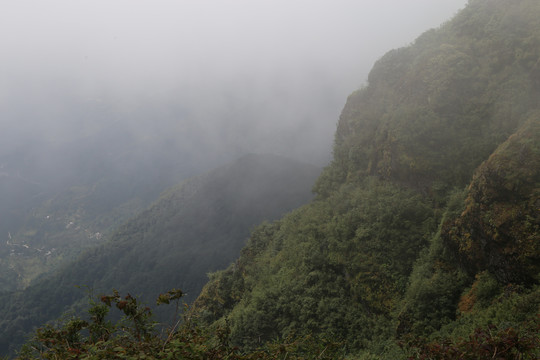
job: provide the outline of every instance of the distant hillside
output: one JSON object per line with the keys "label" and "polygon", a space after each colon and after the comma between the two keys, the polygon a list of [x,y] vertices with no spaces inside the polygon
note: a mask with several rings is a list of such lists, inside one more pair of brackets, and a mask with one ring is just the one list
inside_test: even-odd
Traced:
{"label": "distant hillside", "polygon": [[[238,260],[226,270],[214,273],[195,303],[194,313],[212,327],[230,324],[232,343],[249,349],[262,342],[307,333],[342,342],[345,353],[371,358],[454,358],[468,350],[472,359],[495,355],[512,358],[536,356],[517,343],[530,340],[533,348],[539,348],[537,334],[540,305],[538,293],[540,244],[540,149],[540,2],[533,0],[471,0],[466,8],[447,23],[420,36],[411,46],[386,53],[374,66],[367,86],[350,95],[340,118],[335,139],[333,162],[325,169],[315,185],[317,199],[279,220],[256,228]],[[509,347],[500,355],[502,343]]]}
{"label": "distant hillside", "polygon": [[310,201],[313,196],[310,189],[320,171],[318,167],[271,155],[248,155],[231,164],[191,179],[164,192],[153,205],[118,228],[104,244],[87,251],[76,261],[64,267],[53,276],[43,279],[21,292],[3,295],[0,325],[0,342],[3,353],[21,343],[23,334],[32,327],[57,318],[65,311],[78,302],[85,302],[87,294],[76,286],[89,287],[96,294],[116,289],[136,295],[149,304],[153,303],[156,295],[172,288],[180,288],[187,293],[187,301],[196,297],[207,279],[207,273],[225,268],[236,258],[248,238],[250,229],[261,222],[274,220],[289,211]]}
{"label": "distant hillside", "polygon": [[[316,199],[273,222],[265,222],[254,229],[238,259],[224,270],[213,272],[187,316],[198,321],[202,327],[189,322],[183,329],[188,334],[210,334],[208,339],[172,334],[155,352],[144,355],[156,359],[167,346],[169,353],[203,354],[208,346],[218,347],[216,358],[237,345],[246,358],[265,358],[252,350],[265,343],[273,344],[283,358],[321,358],[328,349],[341,359],[540,359],[540,286],[540,3],[536,0],[470,0],[466,8],[439,28],[424,33],[410,46],[389,52],[374,65],[367,85],[350,96],[342,112],[335,137],[334,158],[315,182]],[[89,285],[101,289],[102,284],[137,288],[136,279],[158,291],[168,278],[189,293],[192,285],[175,276],[190,272],[200,263],[174,255],[173,230],[178,223],[187,234],[205,234],[215,228],[224,236],[238,214],[252,213],[237,196],[253,192],[249,186],[231,187],[232,208],[219,196],[209,203],[198,196],[200,188],[189,182],[118,231],[107,246],[85,255],[80,261],[51,280],[18,295],[6,306],[2,328],[6,345],[15,330],[44,319],[31,314],[49,310],[48,319],[58,315],[59,306],[45,307],[41,304],[70,303],[78,299],[70,289],[76,273]],[[121,354],[129,349],[148,349],[146,342],[116,340]],[[181,206],[170,212],[171,206],[193,195],[196,200],[185,212]],[[209,244],[200,250],[208,257],[224,249]],[[222,194],[213,184],[201,178],[209,195]],[[96,345],[90,338],[83,349],[89,357]],[[316,350],[303,348],[302,339],[316,342]],[[213,222],[200,222],[206,213]],[[255,203],[263,208],[268,205],[262,200]],[[285,195],[282,186],[274,195]],[[106,279],[92,284],[91,279]]]}
{"label": "distant hillside", "polygon": [[0,156],[0,292],[21,290],[41,275],[75,259],[81,251],[98,244],[108,237],[113,229],[150,205],[162,191],[208,166],[201,161],[194,161],[187,153],[150,139],[143,140],[126,131],[126,126],[111,120],[111,124],[104,126],[97,132],[79,138],[56,142],[38,139],[5,149]]}

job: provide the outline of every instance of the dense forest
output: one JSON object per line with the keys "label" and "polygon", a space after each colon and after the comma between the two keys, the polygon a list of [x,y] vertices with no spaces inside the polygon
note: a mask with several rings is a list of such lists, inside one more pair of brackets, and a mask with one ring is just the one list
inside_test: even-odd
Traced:
{"label": "dense forest", "polygon": [[43,138],[21,141],[22,145],[12,146],[0,153],[0,235],[0,292],[22,290],[44,275],[59,268],[75,258],[85,249],[98,245],[107,238],[117,227],[149,206],[165,189],[202,171],[201,164],[193,161],[181,145],[172,145],[166,141],[149,136],[143,139],[137,134],[131,133],[125,122],[115,121],[111,113],[101,107],[97,109],[81,106],[81,111],[94,118],[93,125],[98,129],[72,134],[62,141]]}
{"label": "dense forest", "polygon": [[315,334],[322,337],[342,341],[348,353],[393,358],[422,349],[433,341],[450,346],[474,334],[474,330],[495,327],[495,331],[536,334],[540,301],[538,286],[540,231],[540,131],[539,108],[540,4],[535,1],[489,1],[472,1],[453,20],[420,36],[411,47],[390,51],[376,63],[369,76],[369,84],[350,96],[341,116],[335,138],[334,160],[324,171],[314,187],[318,198],[279,221],[256,228],[236,263],[225,270],[212,274],[193,310],[210,326],[230,324],[232,342],[250,348],[263,341],[295,335]]}
{"label": "dense forest", "polygon": [[[82,310],[60,324],[41,327],[20,354],[20,358],[70,358],[300,359],[304,358],[397,359],[535,359],[540,357],[539,321],[540,217],[540,3],[535,0],[470,0],[466,8],[439,28],[427,31],[408,47],[390,51],[373,66],[367,85],[350,95],[340,117],[335,136],[333,159],[314,183],[315,199],[273,222],[266,222],[255,227],[236,261],[223,270],[213,271],[197,299],[185,310],[182,321],[159,333],[153,330],[149,309],[142,306],[119,276],[106,284],[121,290],[110,290],[91,302],[88,316]],[[118,229],[119,245],[141,236],[152,226],[147,215]],[[149,281],[162,281],[161,263],[179,270],[183,265],[161,253],[155,260],[158,271]],[[159,290],[158,304],[174,303],[183,299],[183,290]],[[111,307],[126,315],[120,323],[109,322],[105,317]],[[24,292],[24,301],[36,305],[43,288],[35,288],[35,293]],[[210,217],[217,232],[227,233],[227,221]],[[107,253],[89,253],[95,264],[108,257]],[[175,214],[167,227],[182,222]],[[65,284],[58,278],[53,285],[61,289]],[[128,269],[142,263],[136,257]]]}
{"label": "dense forest", "polygon": [[0,345],[3,352],[15,349],[24,341],[27,332],[33,327],[60,317],[65,312],[77,312],[86,304],[89,293],[97,294],[115,289],[137,295],[139,302],[152,303],[155,295],[172,287],[181,288],[185,295],[182,300],[193,301],[207,280],[207,273],[224,268],[234,261],[249,236],[249,231],[260,222],[275,220],[287,212],[310,201],[313,196],[310,188],[322,169],[315,166],[273,155],[247,155],[232,163],[186,181],[165,191],[154,204],[116,229],[108,239],[84,252],[74,261],[68,263],[52,274],[41,279],[23,290],[1,294]]}

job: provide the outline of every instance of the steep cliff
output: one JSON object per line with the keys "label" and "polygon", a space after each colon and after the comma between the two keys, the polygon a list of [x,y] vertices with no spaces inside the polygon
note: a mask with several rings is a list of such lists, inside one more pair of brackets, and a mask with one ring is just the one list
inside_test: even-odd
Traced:
{"label": "steep cliff", "polygon": [[[374,65],[367,85],[350,96],[340,118],[335,138],[333,162],[325,169],[315,185],[316,200],[280,220],[257,228],[237,262],[226,270],[214,273],[195,304],[195,311],[209,324],[230,323],[233,342],[243,346],[254,346],[261,341],[297,334],[314,334],[342,341],[348,351],[399,356],[399,344],[412,352],[417,344],[411,338],[447,336],[453,341],[480,326],[508,324],[519,328],[526,317],[536,318],[539,303],[531,300],[538,283],[539,183],[540,31],[540,3],[530,0],[474,0],[452,20],[420,36],[411,46],[389,52]],[[481,321],[467,315],[465,304],[480,285],[484,290]],[[488,316],[488,308],[506,303],[507,316]],[[517,305],[523,299],[528,305]]]}

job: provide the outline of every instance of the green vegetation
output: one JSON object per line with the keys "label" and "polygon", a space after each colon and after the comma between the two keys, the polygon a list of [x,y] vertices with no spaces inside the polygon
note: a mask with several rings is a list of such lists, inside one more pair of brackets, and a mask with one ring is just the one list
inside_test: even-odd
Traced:
{"label": "green vegetation", "polygon": [[[0,269],[4,270],[2,275],[4,284],[1,288],[2,292],[17,290],[22,290],[41,277],[57,269],[76,258],[85,250],[100,244],[120,225],[143,210],[149,205],[149,200],[138,197],[125,198],[132,195],[121,194],[109,199],[109,204],[99,204],[96,198],[103,189],[95,185],[73,187],[52,198],[46,200],[36,205],[18,228],[13,228],[9,235],[7,242],[2,246],[0,261]],[[105,188],[109,185],[100,184]]]}
{"label": "green vegetation", "polygon": [[168,155],[159,152],[159,147],[132,138],[125,133],[127,129],[109,125],[99,132],[76,140],[70,139],[63,143],[51,143],[43,139],[23,145],[18,149],[0,153],[0,199],[0,292],[20,290],[75,259],[85,250],[100,244],[120,225],[146,208],[167,188],[186,178],[193,170],[188,160],[183,161],[183,167],[177,167],[179,154]]}
{"label": "green vegetation", "polygon": [[[540,216],[538,209],[540,182],[539,88],[536,75],[540,50],[540,4],[529,0],[513,1],[473,1],[450,22],[421,36],[412,46],[389,52],[375,65],[369,77],[369,85],[351,95],[343,111],[336,134],[333,160],[316,183],[317,200],[278,221],[256,229],[235,265],[212,275],[193,308],[210,327],[230,323],[232,343],[250,349],[259,342],[294,334],[312,334],[343,342],[347,352],[358,356],[448,358],[470,350],[469,358],[481,357],[480,346],[506,346],[509,350],[503,356],[533,358],[537,356],[539,303],[535,299],[540,260]],[[444,349],[435,350],[437,344],[446,344]]]}
{"label": "green vegetation", "polygon": [[[314,358],[331,360],[342,358],[338,351],[338,344],[328,343],[312,337],[289,339],[276,343],[267,343],[255,350],[246,353],[231,345],[229,339],[229,330],[226,326],[213,333],[197,325],[195,319],[184,316],[181,322],[175,322],[161,334],[155,331],[156,324],[152,319],[151,309],[140,304],[137,299],[129,294],[122,298],[116,290],[110,295],[102,295],[99,302],[91,298],[86,320],[77,316],[67,319],[56,326],[48,325],[37,330],[34,338],[25,345],[20,352],[16,359],[104,359],[108,360],[119,359],[227,359],[231,360],[298,359]],[[157,298],[157,305],[175,303],[178,312],[179,301],[183,294],[181,290],[171,290]],[[117,323],[111,321],[106,317],[113,306],[122,312],[124,316]]]}
{"label": "green vegetation", "polygon": [[[540,24],[540,3],[536,0],[470,0],[468,6],[451,21],[424,34],[411,46],[389,52],[375,64],[366,87],[349,96],[336,131],[333,161],[315,183],[316,199],[273,222],[265,222],[255,228],[237,260],[223,270],[213,272],[178,330],[159,337],[132,319],[131,336],[119,334],[104,342],[120,349],[151,349],[143,355],[152,357],[203,358],[320,358],[324,355],[357,359],[536,359],[540,357],[540,267]],[[70,272],[87,272],[93,263],[101,270],[81,280],[92,286],[92,279],[107,278],[109,287],[127,286],[120,290],[142,291],[136,283],[145,284],[145,277],[133,269],[158,269],[151,278],[171,287],[184,285],[163,281],[171,268],[189,274],[178,255],[167,256],[161,249],[175,245],[177,230],[171,225],[185,219],[188,229],[197,225],[198,209],[210,210],[238,200],[235,195],[209,206],[200,198],[180,209],[167,206],[178,198],[170,197],[118,231],[116,241],[70,268]],[[67,336],[74,325],[77,332],[85,326],[91,334],[80,342],[80,359],[96,347],[89,324],[77,322],[58,328],[45,328],[47,336]],[[227,233],[230,223],[225,211],[203,224],[218,233]],[[160,234],[139,251],[129,249],[149,232]],[[152,214],[171,208],[173,222],[156,222]],[[188,253],[190,257],[208,258],[207,244]],[[62,288],[65,273],[49,285]],[[334,344],[337,348],[333,354],[319,344]],[[193,336],[192,319],[198,320],[197,337]],[[114,293],[110,303],[125,302]],[[196,192],[196,188],[184,185],[183,192]],[[30,298],[47,293],[37,288]],[[132,257],[118,258],[122,252],[132,252]],[[124,267],[109,265],[129,260]],[[17,309],[22,324],[25,312]],[[130,352],[127,359],[142,353]],[[66,305],[74,299],[65,296]]]}
{"label": "green vegetation", "polygon": [[[207,279],[207,273],[228,266],[237,256],[249,236],[250,229],[265,220],[273,220],[313,198],[310,188],[320,171],[318,167],[272,155],[248,155],[233,163],[200,176],[195,177],[164,192],[152,206],[118,228],[106,242],[85,252],[75,261],[67,265],[51,276],[44,278],[22,291],[2,295],[0,305],[0,347],[4,353],[9,348],[13,350],[24,341],[24,336],[32,327],[57,318],[65,311],[82,311],[85,303],[84,292],[79,287],[87,287],[98,293],[113,288],[136,295],[143,302],[151,302],[154,294],[161,293],[172,287],[179,287],[186,293],[185,301],[194,301]],[[167,315],[160,308],[155,311],[156,319],[161,320]]]}
{"label": "green vegetation", "polygon": [[201,309],[203,318],[226,317],[231,325],[231,339],[239,345],[254,345],[261,339],[267,340],[296,333],[320,335],[345,341],[350,348],[359,347],[376,336],[388,336],[385,331],[390,323],[390,312],[395,306],[395,302],[405,290],[415,257],[428,240],[424,234],[434,231],[433,213],[420,196],[410,191],[373,179],[367,179],[363,186],[341,191],[325,201],[317,201],[292,213],[276,223],[264,225],[255,231],[238,261],[227,270],[212,275],[210,281],[194,306]]}

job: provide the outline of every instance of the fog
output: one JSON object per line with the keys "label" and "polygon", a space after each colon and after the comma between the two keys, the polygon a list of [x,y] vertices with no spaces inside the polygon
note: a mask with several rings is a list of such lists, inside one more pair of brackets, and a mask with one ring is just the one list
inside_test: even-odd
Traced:
{"label": "fog", "polygon": [[3,1],[0,16],[0,155],[37,141],[47,144],[74,142],[98,133],[103,134],[111,124],[116,124],[117,134],[127,134],[138,141],[177,142],[170,150],[190,153],[202,162],[216,163],[249,152],[265,152],[281,154],[318,164],[325,164],[330,159],[333,135],[339,115],[348,94],[365,83],[369,71],[374,62],[390,49],[407,45],[423,32],[448,20],[465,4],[467,0],[300,0],[296,1],[230,0],[167,1],[163,0],[63,0],[37,1]]}
{"label": "fog", "polygon": [[[46,272],[112,233],[118,226],[156,201],[164,190],[181,181],[230,162],[248,153],[273,153],[324,167],[331,159],[334,134],[339,116],[349,94],[364,85],[373,63],[391,49],[411,44],[421,33],[450,19],[467,0],[292,0],[151,0],[4,0],[0,10],[0,261],[0,292],[22,288],[29,279]],[[257,197],[242,200],[257,202]]]}

